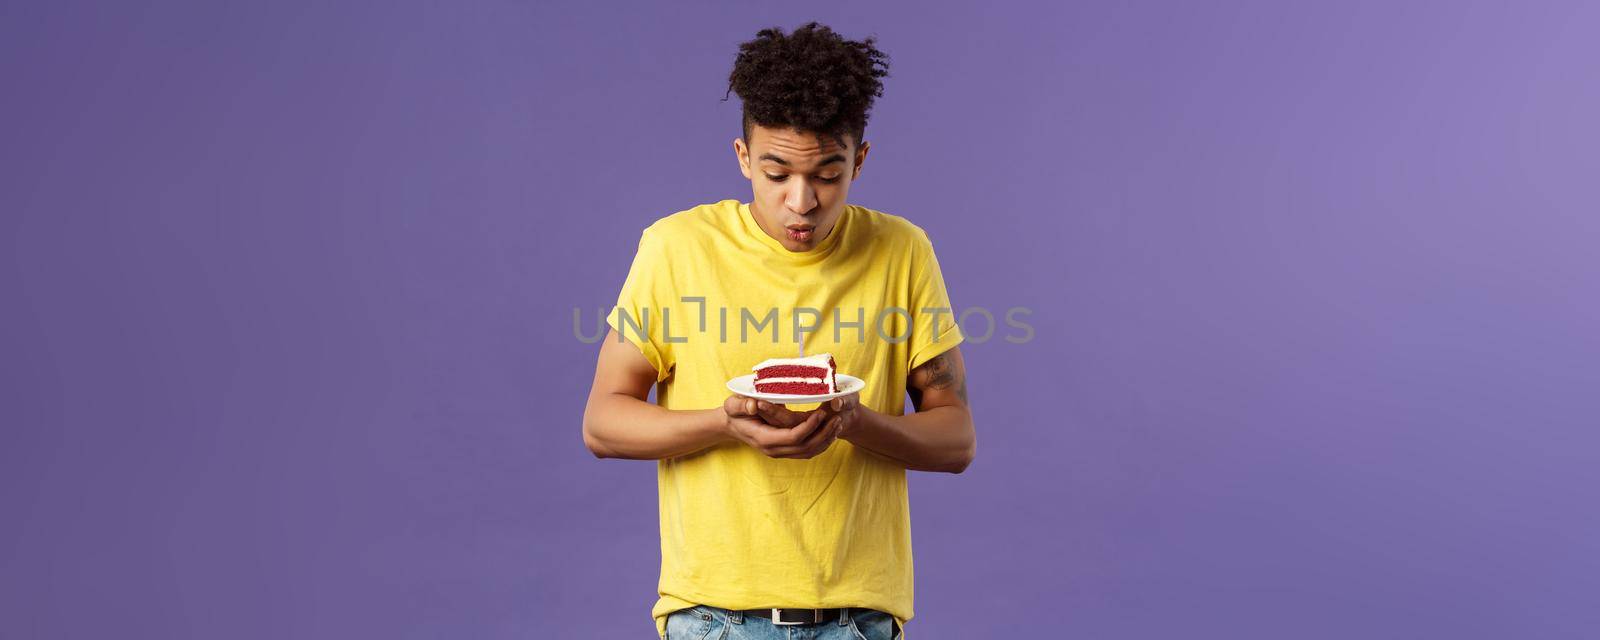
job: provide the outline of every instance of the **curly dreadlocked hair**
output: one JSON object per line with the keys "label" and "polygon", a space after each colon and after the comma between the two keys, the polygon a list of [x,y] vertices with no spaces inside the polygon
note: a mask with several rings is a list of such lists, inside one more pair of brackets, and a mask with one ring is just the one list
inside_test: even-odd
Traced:
{"label": "curly dreadlocked hair", "polygon": [[874,36],[859,42],[845,40],[827,26],[811,21],[786,36],[779,27],[760,30],[755,39],[742,43],[729,78],[729,92],[737,94],[743,103],[743,134],[748,142],[753,124],[769,128],[792,128],[817,134],[819,142],[828,137],[842,147],[849,147],[842,136],[849,135],[859,146],[874,98],[883,96],[880,78],[888,76],[888,55],[874,47]]}

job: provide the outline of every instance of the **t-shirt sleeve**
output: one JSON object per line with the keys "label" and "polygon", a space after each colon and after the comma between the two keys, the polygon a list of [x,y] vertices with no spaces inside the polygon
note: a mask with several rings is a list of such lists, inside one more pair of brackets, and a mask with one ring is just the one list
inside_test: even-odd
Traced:
{"label": "t-shirt sleeve", "polygon": [[671,270],[663,240],[651,229],[642,232],[637,251],[616,303],[607,318],[607,322],[619,335],[635,345],[657,371],[657,382],[664,381],[669,377],[675,361],[671,345],[663,340],[661,315],[672,299]]}
{"label": "t-shirt sleeve", "polygon": [[940,267],[932,246],[925,233],[918,228],[910,255],[912,260],[910,290],[912,326],[910,370],[914,369],[962,342],[964,338],[955,321],[956,316],[948,295]]}

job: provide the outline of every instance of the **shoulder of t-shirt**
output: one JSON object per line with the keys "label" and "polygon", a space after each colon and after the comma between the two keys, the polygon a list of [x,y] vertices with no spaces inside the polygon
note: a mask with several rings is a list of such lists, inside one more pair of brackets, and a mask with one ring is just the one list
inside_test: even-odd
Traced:
{"label": "shoulder of t-shirt", "polygon": [[685,253],[675,250],[706,243],[709,238],[723,232],[738,206],[738,200],[725,200],[720,202],[700,205],[659,218],[646,227],[641,233],[639,247],[641,252],[647,252],[659,260],[668,260],[670,256]]}
{"label": "shoulder of t-shirt", "polygon": [[668,244],[675,244],[698,239],[719,231],[730,223],[734,212],[738,206],[738,201],[729,199],[713,203],[703,204],[668,215],[658,219],[644,229],[645,238]]}
{"label": "shoulder of t-shirt", "polygon": [[862,231],[872,236],[874,240],[882,245],[915,252],[931,251],[931,241],[924,229],[904,217],[853,204],[860,214],[859,220],[863,223]]}

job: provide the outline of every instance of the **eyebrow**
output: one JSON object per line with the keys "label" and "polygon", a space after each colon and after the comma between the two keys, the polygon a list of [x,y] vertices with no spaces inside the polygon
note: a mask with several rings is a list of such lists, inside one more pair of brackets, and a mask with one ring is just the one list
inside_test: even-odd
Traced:
{"label": "eyebrow", "polygon": [[[816,166],[820,167],[837,162],[842,162],[847,159],[841,154],[834,154],[822,160]],[[784,166],[790,166],[789,162],[777,156],[770,153],[764,153],[758,158],[761,160],[769,160]]]}

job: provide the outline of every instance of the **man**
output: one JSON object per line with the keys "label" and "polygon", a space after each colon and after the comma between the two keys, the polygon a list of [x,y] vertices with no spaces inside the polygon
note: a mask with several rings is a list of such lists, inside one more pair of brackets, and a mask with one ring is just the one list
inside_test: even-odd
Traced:
{"label": "man", "polygon": [[[645,230],[603,342],[582,426],[586,445],[598,458],[657,459],[662,567],[654,616],[661,638],[790,638],[790,629],[807,629],[809,638],[891,640],[912,616],[912,565],[906,470],[962,472],[975,456],[975,433],[967,399],[961,340],[937,261],[924,231],[902,218],[846,203],[849,186],[860,174],[870,145],[863,138],[868,112],[888,66],[872,40],[847,42],[827,27],[812,22],[788,34],[769,28],[741,46],[728,87],[743,101],[743,137],[733,142],[741,172],[752,181],[752,201],[725,200],[663,217]],[[840,372],[865,379],[866,389],[805,411],[729,393],[726,383],[764,359],[831,352]],[[908,391],[916,413],[904,415]],[[654,385],[658,404],[646,401]]]}

